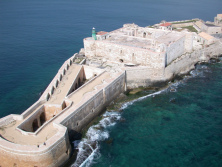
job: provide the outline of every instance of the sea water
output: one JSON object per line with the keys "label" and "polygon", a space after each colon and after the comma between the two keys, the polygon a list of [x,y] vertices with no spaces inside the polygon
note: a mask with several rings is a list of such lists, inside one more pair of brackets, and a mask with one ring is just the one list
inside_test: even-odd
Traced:
{"label": "sea water", "polygon": [[[76,161],[73,166],[74,167],[79,164],[82,166],[104,167],[113,166],[123,167],[122,166],[132,167],[136,166],[159,167],[167,166],[174,167],[180,166],[181,167],[195,166],[202,167],[220,167],[222,164],[222,109],[222,98],[221,94],[222,78],[221,74],[222,70],[222,63],[216,64],[208,64],[200,65],[182,80],[173,83],[169,83],[169,87],[161,91],[145,96],[133,101],[123,104],[121,112],[112,111],[104,114],[117,115],[115,120],[111,115],[109,118],[112,124],[108,123],[102,128],[97,128],[101,123],[90,128],[86,134],[90,133],[81,142],[79,146],[80,151]],[[84,143],[88,144],[92,141],[91,136],[93,136],[93,140],[96,144],[95,148],[91,150],[84,147]],[[101,122],[108,118],[105,116]],[[85,158],[80,156],[86,154]]]}
{"label": "sea water", "polygon": [[[0,118],[9,114],[20,114],[38,99],[65,60],[69,58],[83,46],[82,39],[91,35],[91,30],[93,26],[98,31],[111,31],[120,27],[125,23],[133,23],[143,26],[153,25],[163,20],[171,21],[197,18],[212,21],[217,13],[221,13],[222,0],[188,0],[184,1],[168,0],[87,0],[69,0],[65,1],[59,0],[40,0],[36,1],[20,0],[8,1],[0,0]],[[210,65],[205,65],[198,70],[191,73],[192,77],[179,83],[174,83],[173,88],[133,102],[124,105],[121,114],[117,111],[107,112],[105,116],[107,124],[100,122],[97,126],[102,128],[91,127],[85,138],[80,142],[79,146],[84,145],[84,141],[94,143],[85,150],[85,158],[80,158],[77,165],[96,166],[220,166],[221,162],[221,121],[221,98],[220,94],[221,76],[221,63]],[[94,136],[94,129],[100,130]]]}

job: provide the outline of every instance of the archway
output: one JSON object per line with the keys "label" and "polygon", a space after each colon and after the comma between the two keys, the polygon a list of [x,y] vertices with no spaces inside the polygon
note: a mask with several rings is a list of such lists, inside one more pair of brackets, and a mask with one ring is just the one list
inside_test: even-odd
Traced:
{"label": "archway", "polygon": [[32,124],[33,132],[34,132],[39,128],[37,119],[35,119]]}
{"label": "archway", "polygon": [[40,122],[42,126],[45,122],[46,121],[45,112],[43,112],[40,116]]}
{"label": "archway", "polygon": [[146,38],[146,32],[143,33],[143,38]]}
{"label": "archway", "polygon": [[79,88],[81,85],[81,81],[79,77],[78,82]]}

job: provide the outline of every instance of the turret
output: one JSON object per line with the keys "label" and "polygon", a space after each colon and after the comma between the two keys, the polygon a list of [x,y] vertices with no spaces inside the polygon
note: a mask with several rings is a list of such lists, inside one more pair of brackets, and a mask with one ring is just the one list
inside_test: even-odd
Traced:
{"label": "turret", "polygon": [[95,40],[97,40],[96,33],[96,31],[94,27],[93,26],[92,33],[92,38]]}

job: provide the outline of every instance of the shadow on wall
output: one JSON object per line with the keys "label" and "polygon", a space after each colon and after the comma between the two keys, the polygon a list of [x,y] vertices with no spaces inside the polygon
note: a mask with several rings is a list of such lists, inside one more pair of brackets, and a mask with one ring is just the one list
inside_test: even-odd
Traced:
{"label": "shadow on wall", "polygon": [[36,112],[29,118],[17,127],[21,130],[27,132],[35,132],[46,123],[53,119],[56,116],[68,107],[69,105],[70,107],[71,103],[67,101],[62,101],[64,102],[60,105],[53,105],[47,104],[49,105],[44,105]]}

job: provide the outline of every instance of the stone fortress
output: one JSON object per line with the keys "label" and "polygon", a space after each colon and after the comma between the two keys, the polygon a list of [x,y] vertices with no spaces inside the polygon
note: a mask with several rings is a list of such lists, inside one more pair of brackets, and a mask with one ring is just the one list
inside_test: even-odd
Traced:
{"label": "stone fortress", "polygon": [[[134,24],[124,24],[122,28],[109,32],[102,31],[97,33],[93,28],[92,37],[84,38],[84,48],[80,52],[75,54],[64,63],[52,81],[36,103],[35,103],[20,115],[16,115],[12,114],[0,119],[0,167],[20,167],[18,166],[43,167],[48,166],[53,167],[60,166],[66,162],[70,157],[72,153],[72,149],[71,142],[78,138],[82,129],[104,110],[106,106],[116,98],[121,93],[125,91],[129,88],[156,86],[167,82],[172,79],[177,75],[185,74],[195,67],[196,62],[208,61],[212,58],[216,58],[222,54],[222,14],[218,14],[214,22],[210,23],[197,19],[175,22],[163,22],[150,27],[140,27]],[[190,27],[195,31],[190,33]]]}

